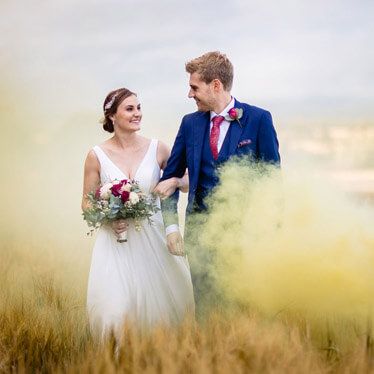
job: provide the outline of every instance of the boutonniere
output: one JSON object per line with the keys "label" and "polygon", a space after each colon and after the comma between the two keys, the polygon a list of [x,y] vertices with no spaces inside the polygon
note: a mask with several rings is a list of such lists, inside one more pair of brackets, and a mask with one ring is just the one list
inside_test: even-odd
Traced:
{"label": "boutonniere", "polygon": [[226,114],[225,120],[229,121],[233,121],[236,120],[240,126],[241,128],[242,126],[240,121],[240,117],[241,119],[243,115],[243,109],[234,107],[229,110],[227,116]]}

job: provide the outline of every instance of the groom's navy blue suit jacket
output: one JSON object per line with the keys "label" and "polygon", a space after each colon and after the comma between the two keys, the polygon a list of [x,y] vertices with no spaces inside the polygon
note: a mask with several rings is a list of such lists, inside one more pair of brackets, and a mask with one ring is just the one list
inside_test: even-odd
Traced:
{"label": "groom's navy blue suit jacket", "polygon": [[[188,198],[187,213],[191,211],[195,201],[196,192],[199,186],[199,179],[201,164],[202,164],[204,135],[207,129],[210,125],[210,112],[195,112],[184,116],[172,149],[171,154],[161,180],[168,179],[174,177],[183,178],[187,167],[188,168],[189,180],[189,193]],[[254,160],[262,160],[266,162],[280,164],[280,158],[278,150],[279,146],[275,129],[272,122],[272,118],[269,112],[257,107],[235,101],[235,108],[240,108],[244,111],[240,121],[241,127],[237,121],[232,121],[230,125],[230,141],[228,151],[229,156],[237,155],[239,156],[248,155]],[[177,194],[167,199],[167,203],[163,204],[163,209],[176,212]],[[178,222],[175,214],[164,214],[165,226]]]}

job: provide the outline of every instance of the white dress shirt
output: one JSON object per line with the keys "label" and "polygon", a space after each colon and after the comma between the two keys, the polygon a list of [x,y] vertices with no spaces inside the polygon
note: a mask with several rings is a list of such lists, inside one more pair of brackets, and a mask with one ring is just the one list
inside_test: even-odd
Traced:
{"label": "white dress shirt", "polygon": [[[230,126],[231,122],[225,119],[224,119],[220,125],[220,132],[217,146],[218,152],[219,153],[224,141]],[[217,116],[223,116],[224,118],[228,115],[228,111],[232,108],[233,108],[235,103],[235,99],[233,97],[232,99],[228,105],[222,112],[218,114],[212,111],[210,111],[210,133],[212,129],[213,125],[213,120],[212,122],[213,117]],[[168,234],[175,232],[179,232],[179,228],[178,224],[173,224],[168,226],[165,230],[167,236]]]}
{"label": "white dress shirt", "polygon": [[[217,146],[218,152],[219,153],[224,141],[228,131],[231,121],[224,119],[220,125],[220,132]],[[223,116],[224,118],[228,115],[228,111],[232,108],[234,107],[235,101],[233,97],[231,101],[229,104],[222,112],[218,114],[212,111],[210,113],[210,133],[213,127],[213,123],[212,119],[216,116]]]}

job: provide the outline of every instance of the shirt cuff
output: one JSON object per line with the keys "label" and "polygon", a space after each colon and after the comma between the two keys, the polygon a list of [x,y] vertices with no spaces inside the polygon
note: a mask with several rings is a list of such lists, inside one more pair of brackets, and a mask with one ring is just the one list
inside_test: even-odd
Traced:
{"label": "shirt cuff", "polygon": [[179,229],[179,228],[178,224],[171,224],[173,225],[169,225],[165,230],[167,236],[168,235],[175,232],[180,232]]}

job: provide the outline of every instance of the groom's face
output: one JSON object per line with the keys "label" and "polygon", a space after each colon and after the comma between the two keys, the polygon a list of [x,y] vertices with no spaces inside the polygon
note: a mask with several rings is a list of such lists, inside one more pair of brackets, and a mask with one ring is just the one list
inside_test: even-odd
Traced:
{"label": "groom's face", "polygon": [[197,105],[198,111],[203,112],[213,110],[215,102],[215,98],[213,84],[212,82],[208,84],[201,80],[199,74],[195,72],[191,74],[189,82],[190,86],[190,90],[188,96],[189,98],[193,98]]}

